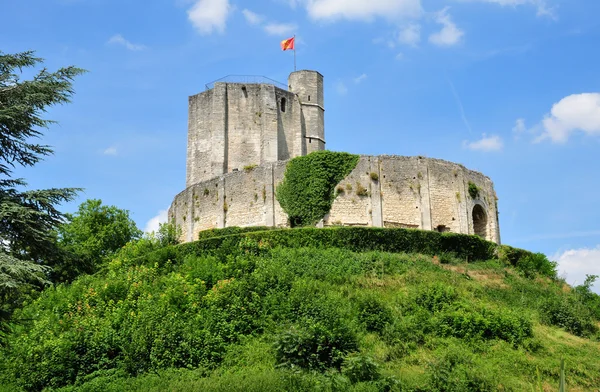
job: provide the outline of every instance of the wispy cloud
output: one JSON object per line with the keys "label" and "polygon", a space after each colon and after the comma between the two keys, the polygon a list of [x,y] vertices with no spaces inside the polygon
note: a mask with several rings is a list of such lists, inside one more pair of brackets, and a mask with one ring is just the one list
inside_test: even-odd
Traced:
{"label": "wispy cloud", "polygon": [[421,37],[421,26],[415,23],[411,23],[403,28],[399,31],[397,39],[399,43],[411,46],[415,48],[420,41]]}
{"label": "wispy cloud", "polygon": [[369,77],[364,73],[359,76],[353,79],[353,80],[355,84],[359,84]]}
{"label": "wispy cloud", "polygon": [[464,35],[464,32],[456,26],[448,12],[449,7],[447,7],[436,13],[435,19],[436,23],[441,24],[442,28],[439,32],[431,34],[429,37],[429,41],[433,44],[439,46],[452,46],[459,43]]}
{"label": "wispy cloud", "polygon": [[341,95],[345,95],[348,93],[348,89],[344,82],[340,81],[338,81],[335,86],[336,92]]}
{"label": "wispy cloud", "polygon": [[312,0],[304,2],[308,13],[311,18],[317,20],[327,20],[331,21],[341,19],[370,21],[377,17],[389,19],[396,19],[404,17],[417,17],[422,13],[421,0]]}
{"label": "wispy cloud", "polygon": [[297,30],[298,26],[293,23],[269,23],[264,26],[264,29],[268,34],[278,36],[289,35],[293,33]]}
{"label": "wispy cloud", "polygon": [[261,24],[265,17],[256,13],[253,12],[247,9],[245,9],[241,11],[246,20],[249,24],[254,25]]}
{"label": "wispy cloud", "polygon": [[481,139],[475,141],[469,142],[467,141],[463,142],[464,147],[474,151],[490,152],[501,151],[503,148],[503,141],[499,136],[495,135],[487,136],[483,134]]}
{"label": "wispy cloud", "polygon": [[461,118],[463,122],[469,133],[469,134],[473,134],[472,129],[465,113],[464,107],[454,85],[450,79],[446,77],[446,79],[450,87],[457,104],[460,112]]}
{"label": "wispy cloud", "polygon": [[233,9],[228,0],[197,0],[194,4],[187,12],[188,18],[192,24],[198,31],[201,35],[208,35],[214,32],[222,33],[225,31],[227,19]]}
{"label": "wispy cloud", "polygon": [[120,34],[115,34],[117,35],[114,35],[109,39],[107,43],[113,45],[120,45],[126,48],[131,51],[140,51],[146,49],[146,46],[138,44],[134,44],[126,39]]}
{"label": "wispy cloud", "polygon": [[466,2],[482,2],[496,4],[502,6],[507,6],[515,8],[518,6],[526,5],[530,5],[536,7],[538,17],[547,17],[555,20],[557,19],[556,10],[556,6],[551,6],[547,0],[460,0]]}
{"label": "wispy cloud", "polygon": [[111,146],[107,148],[103,151],[103,153],[104,155],[115,156],[118,154],[118,151],[116,147],[115,146]]}

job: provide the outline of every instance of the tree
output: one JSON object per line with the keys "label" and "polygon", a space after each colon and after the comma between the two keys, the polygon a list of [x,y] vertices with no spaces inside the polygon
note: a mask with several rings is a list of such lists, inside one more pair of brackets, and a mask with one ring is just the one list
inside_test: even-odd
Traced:
{"label": "tree", "polygon": [[56,264],[52,266],[55,270],[52,275],[59,281],[71,280],[83,273],[94,273],[113,255],[126,244],[141,237],[142,231],[138,229],[135,223],[129,216],[129,212],[113,206],[102,205],[102,201],[91,199],[81,204],[76,214],[66,214],[67,223],[58,226],[58,243],[62,253]]}
{"label": "tree", "polygon": [[[5,54],[0,51],[0,294],[4,306],[8,306],[6,301],[10,299],[14,300],[14,293],[23,285],[40,283],[44,281],[42,271],[36,263],[58,251],[52,232],[63,220],[63,216],[57,208],[58,204],[73,199],[79,189],[73,188],[38,190],[22,190],[27,185],[23,179],[13,177],[13,169],[17,166],[33,166],[45,156],[52,154],[53,150],[48,146],[35,143],[31,140],[43,136],[42,130],[54,122],[40,117],[52,105],[68,103],[73,93],[72,83],[75,77],[85,71],[75,67],[62,68],[55,72],[50,72],[44,68],[38,71],[31,80],[20,80],[24,68],[34,68],[43,61],[35,56],[33,52],[26,52],[15,54]],[[8,310],[0,320],[0,326],[6,326]]]}

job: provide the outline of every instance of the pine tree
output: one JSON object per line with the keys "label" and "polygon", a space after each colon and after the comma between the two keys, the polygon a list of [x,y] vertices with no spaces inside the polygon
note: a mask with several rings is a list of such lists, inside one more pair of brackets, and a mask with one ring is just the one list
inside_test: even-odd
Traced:
{"label": "pine tree", "polygon": [[38,71],[31,80],[20,80],[24,69],[35,68],[42,63],[42,59],[35,57],[32,51],[15,54],[0,53],[0,320],[0,331],[5,324],[12,305],[23,286],[34,283],[44,283],[43,269],[39,264],[43,259],[56,252],[56,242],[54,238],[54,230],[63,221],[64,215],[56,208],[60,203],[72,200],[80,189],[69,188],[38,190],[25,190],[26,182],[20,178],[13,178],[13,169],[18,166],[33,166],[46,156],[54,153],[50,146],[35,143],[35,139],[43,136],[43,131],[55,122],[41,117],[53,105],[68,103],[73,93],[72,82],[77,75],[82,74],[84,70],[70,66],[51,73],[45,67]]}

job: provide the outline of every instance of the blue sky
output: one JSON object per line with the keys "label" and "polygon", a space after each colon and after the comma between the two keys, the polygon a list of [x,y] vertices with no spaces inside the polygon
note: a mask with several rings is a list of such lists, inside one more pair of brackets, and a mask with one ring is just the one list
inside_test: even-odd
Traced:
{"label": "blue sky", "polygon": [[459,162],[492,177],[499,199],[502,242],[546,254],[558,261],[569,282],[582,283],[586,273],[600,274],[600,156],[600,21],[600,2],[591,0],[259,0],[250,2],[237,0],[4,0],[0,28],[0,50],[9,53],[35,49],[50,70],[72,64],[90,71],[78,79],[72,104],[51,109],[47,116],[59,122],[46,133],[43,142],[54,146],[56,154],[34,167],[16,171],[34,187],[85,187],[85,193],[63,209],[71,212],[88,197],[129,210],[140,228],[151,227],[163,216],[175,194],[184,189],[188,96],[204,91],[204,84],[229,74],[263,75],[284,82],[293,68],[293,54],[279,50],[279,41],[296,34],[298,68],[319,70],[325,77],[326,135],[328,149],[363,154],[421,155]]}

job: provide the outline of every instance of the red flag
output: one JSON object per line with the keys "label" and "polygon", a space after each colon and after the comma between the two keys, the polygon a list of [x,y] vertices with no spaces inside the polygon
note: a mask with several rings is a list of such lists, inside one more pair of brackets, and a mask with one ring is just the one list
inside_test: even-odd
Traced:
{"label": "red flag", "polygon": [[286,39],[282,41],[281,42],[281,47],[283,51],[290,50],[294,50],[295,48],[295,37],[291,37],[293,38]]}

